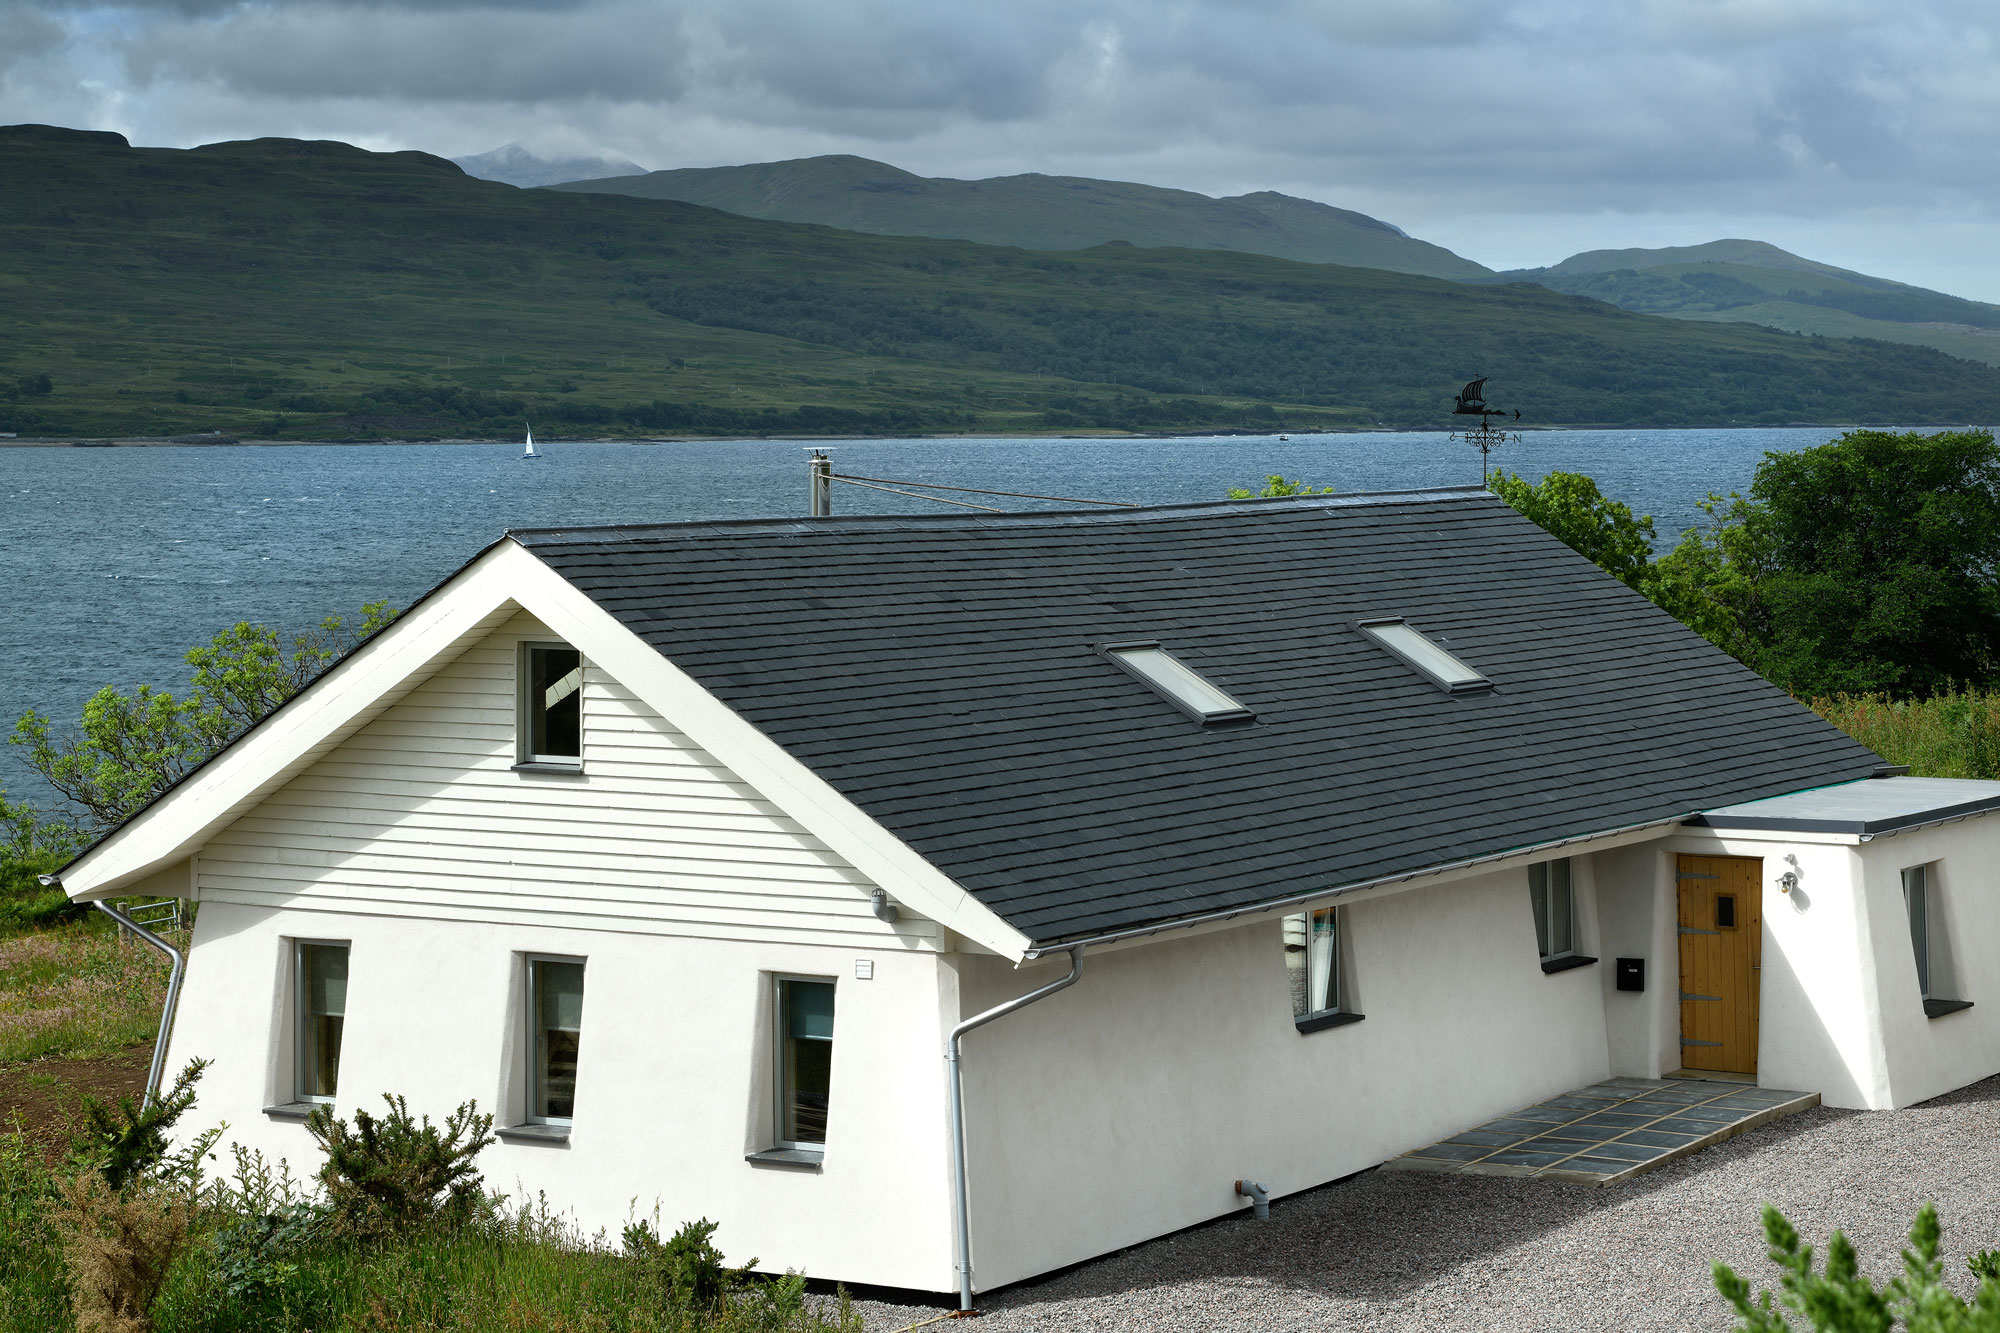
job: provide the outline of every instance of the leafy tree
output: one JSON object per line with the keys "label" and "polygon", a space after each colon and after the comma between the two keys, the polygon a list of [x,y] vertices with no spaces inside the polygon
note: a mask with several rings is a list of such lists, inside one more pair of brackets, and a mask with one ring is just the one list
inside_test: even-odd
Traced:
{"label": "leafy tree", "polygon": [[1336,493],[1336,488],[1330,486],[1316,489],[1306,482],[1289,480],[1279,474],[1267,474],[1265,486],[1255,492],[1242,488],[1232,488],[1227,491],[1228,498],[1235,499],[1264,498],[1284,498],[1297,496],[1328,495]]}
{"label": "leafy tree", "polygon": [[1910,1233],[1911,1247],[1903,1252],[1904,1272],[1880,1290],[1860,1271],[1855,1250],[1838,1230],[1830,1240],[1823,1272],[1814,1272],[1812,1250],[1777,1208],[1767,1205],[1762,1215],[1769,1260],[1780,1269],[1779,1292],[1764,1290],[1753,1300],[1749,1282],[1721,1261],[1713,1264],[1713,1276],[1718,1289],[1737,1313],[1739,1333],[1790,1333],[1801,1328],[1820,1333],[1886,1333],[1899,1322],[1912,1333],[2000,1333],[2000,1283],[1994,1282],[1988,1251],[1972,1257],[1967,1264],[1982,1283],[1970,1306],[1944,1285],[1939,1255],[1941,1234],[1935,1208],[1927,1203],[1919,1212]]}
{"label": "leafy tree", "polygon": [[58,791],[67,815],[84,834],[100,833],[124,821],[399,614],[382,601],[365,605],[357,622],[330,616],[316,627],[287,638],[268,626],[240,623],[186,653],[192,688],[184,699],[143,684],[131,695],[107,685],[85,704],[79,727],[59,734],[49,719],[31,710],[18,720],[11,742],[26,747],[30,763]]}
{"label": "leafy tree", "polygon": [[1644,588],[1653,574],[1654,525],[1650,516],[1635,516],[1626,504],[1603,495],[1591,477],[1560,471],[1549,473],[1540,483],[1531,483],[1516,475],[1503,473],[1489,481],[1489,488],[1507,503],[1560,540],[1636,590]]}
{"label": "leafy tree", "polygon": [[1955,683],[1989,679],[2000,667],[2000,451],[1989,431],[1942,432],[1931,436],[1857,429],[1825,445],[1791,454],[1766,453],[1748,496],[1709,497],[1709,525],[1691,530],[1660,564],[1660,602],[1760,672],[1802,695],[1878,692],[1907,697],[1933,694]]}

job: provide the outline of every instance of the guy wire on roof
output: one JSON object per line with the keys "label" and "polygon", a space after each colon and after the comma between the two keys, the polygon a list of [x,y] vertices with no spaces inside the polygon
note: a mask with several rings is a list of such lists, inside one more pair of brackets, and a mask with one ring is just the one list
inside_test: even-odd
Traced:
{"label": "guy wire on roof", "polygon": [[[914,486],[923,489],[943,490],[1018,498],[1027,498],[1059,502],[1133,508],[1146,507],[1136,502],[1130,502],[1055,496],[916,482],[851,475],[830,473],[830,479],[858,484],[879,483],[892,486]],[[916,495],[911,498],[933,499],[948,503],[965,503],[948,501],[940,497]]]}

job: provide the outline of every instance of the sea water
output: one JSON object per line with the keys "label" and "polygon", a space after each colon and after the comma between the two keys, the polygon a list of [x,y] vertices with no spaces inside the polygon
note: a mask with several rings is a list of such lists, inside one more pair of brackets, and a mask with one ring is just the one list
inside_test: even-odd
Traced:
{"label": "sea water", "polygon": [[[404,607],[510,528],[804,515],[808,506],[807,455],[825,447],[841,474],[1154,504],[1221,499],[1230,487],[1258,487],[1270,473],[1351,493],[1480,483],[1479,452],[1440,433],[1387,433],[1154,439],[1020,439],[543,443],[544,459],[523,462],[520,444],[0,449],[0,736],[30,707],[68,724],[99,686],[185,688],[184,650],[241,619],[297,629],[379,598]],[[1493,465],[1535,480],[1552,470],[1582,471],[1639,513],[1653,515],[1663,544],[1702,518],[1695,505],[1709,492],[1746,488],[1762,455],[1825,443],[1834,428],[1530,432],[1494,451]],[[974,512],[839,484],[832,496],[836,513]],[[14,747],[0,745],[0,787],[40,802],[46,793]],[[1068,507],[962,493],[958,499],[1005,508]]]}

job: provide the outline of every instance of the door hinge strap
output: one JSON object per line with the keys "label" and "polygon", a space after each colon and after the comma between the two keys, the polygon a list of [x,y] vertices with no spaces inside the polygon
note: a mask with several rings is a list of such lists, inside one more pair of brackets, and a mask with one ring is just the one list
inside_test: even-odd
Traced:
{"label": "door hinge strap", "polygon": [[1677,928],[1680,935],[1707,935],[1712,936],[1721,934],[1718,930],[1681,926]]}
{"label": "door hinge strap", "polygon": [[1722,997],[1690,993],[1683,991],[1679,993],[1679,997],[1682,1002],[1697,1001],[1704,1001],[1719,1002]]}
{"label": "door hinge strap", "polygon": [[1719,1047],[1724,1044],[1720,1042],[1693,1039],[1682,1037],[1679,1044],[1684,1047]]}
{"label": "door hinge strap", "polygon": [[1721,875],[1699,872],[1679,872],[1675,875],[1677,880],[1703,880],[1712,881],[1721,879]]}

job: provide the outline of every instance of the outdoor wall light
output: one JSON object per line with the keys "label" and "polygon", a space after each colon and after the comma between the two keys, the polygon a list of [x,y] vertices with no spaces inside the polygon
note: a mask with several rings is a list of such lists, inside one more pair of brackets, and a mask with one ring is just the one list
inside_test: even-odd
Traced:
{"label": "outdoor wall light", "polygon": [[1788,895],[1795,911],[1803,913],[1810,905],[1810,899],[1800,886],[1802,876],[1797,859],[1796,854],[1788,854],[1783,858],[1791,867],[1778,876],[1781,892]]}

